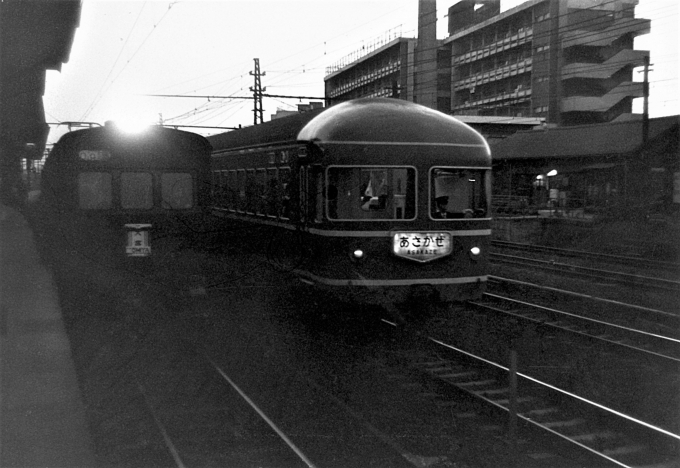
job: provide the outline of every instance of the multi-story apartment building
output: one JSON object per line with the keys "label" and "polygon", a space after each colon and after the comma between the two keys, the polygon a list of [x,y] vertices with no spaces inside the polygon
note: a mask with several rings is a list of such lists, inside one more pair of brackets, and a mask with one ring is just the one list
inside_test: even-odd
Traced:
{"label": "multi-story apartment building", "polygon": [[[436,0],[420,0],[419,19],[419,38],[415,39],[398,39],[342,67],[337,67],[326,76],[326,97],[332,100],[374,95],[389,95],[418,102],[451,114],[460,115],[524,117],[542,117],[549,123],[565,125],[607,122],[626,118],[632,111],[632,99],[643,97],[644,83],[633,81],[633,68],[644,65],[649,52],[633,50],[633,38],[650,31],[650,20],[634,18],[634,8],[639,0],[530,0],[504,12],[500,12],[500,0],[461,0],[448,9],[448,38],[436,40],[436,31],[431,25]],[[391,65],[389,77],[383,74],[387,64]]]}
{"label": "multi-story apartment building", "polygon": [[479,1],[464,0],[449,8],[449,36],[444,42],[452,48],[452,112],[457,113],[473,113],[479,115],[500,115],[545,116],[548,122],[567,125],[611,121],[632,112],[632,98],[643,97],[643,84],[632,80],[633,67],[643,66],[648,51],[633,51],[634,36],[650,32],[650,20],[633,18],[637,0],[531,0],[500,14],[500,1],[485,1],[478,9]]}
{"label": "multi-story apartment building", "polygon": [[355,60],[350,56],[327,68],[325,80],[325,97],[330,103],[362,97],[399,97],[406,100],[413,93],[414,53],[416,38],[395,38],[366,53]]}

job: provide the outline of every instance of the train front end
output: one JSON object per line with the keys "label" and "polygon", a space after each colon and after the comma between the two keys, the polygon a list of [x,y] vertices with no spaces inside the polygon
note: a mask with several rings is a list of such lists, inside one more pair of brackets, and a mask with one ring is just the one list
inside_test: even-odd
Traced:
{"label": "train front end", "polygon": [[40,221],[49,237],[69,245],[73,252],[93,258],[116,260],[128,258],[153,257],[171,252],[189,240],[189,236],[202,230],[206,211],[209,205],[209,192],[210,146],[204,138],[196,134],[159,127],[150,127],[139,133],[129,133],[113,124],[107,126],[74,131],[63,136],[47,158],[42,175],[40,203]]}
{"label": "train front end", "polygon": [[337,105],[327,110],[307,124],[298,135],[307,148],[300,179],[305,186],[302,191],[316,203],[301,203],[307,207],[305,219],[310,247],[309,262],[297,272],[306,281],[346,300],[386,306],[461,301],[477,297],[484,291],[488,274],[488,253],[491,230],[490,210],[491,160],[488,144],[476,131],[452,117],[419,105],[395,99],[364,99]]}

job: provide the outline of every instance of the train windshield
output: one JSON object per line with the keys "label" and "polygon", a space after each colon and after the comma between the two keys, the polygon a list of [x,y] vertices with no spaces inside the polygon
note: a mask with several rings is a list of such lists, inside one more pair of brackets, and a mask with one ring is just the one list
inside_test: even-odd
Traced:
{"label": "train windshield", "polygon": [[486,183],[488,171],[483,169],[443,168],[432,168],[430,174],[430,191],[431,195],[430,206],[430,214],[432,218],[439,219],[474,218],[483,218],[487,216],[488,206]]}
{"label": "train windshield", "polygon": [[79,207],[86,210],[109,209],[112,207],[112,176],[110,173],[98,172],[82,172],[78,174],[78,199]]}
{"label": "train windshield", "polygon": [[410,219],[415,218],[416,193],[415,186],[415,169],[411,167],[348,167],[330,166],[327,173],[327,211],[329,219],[342,220],[361,220]]}

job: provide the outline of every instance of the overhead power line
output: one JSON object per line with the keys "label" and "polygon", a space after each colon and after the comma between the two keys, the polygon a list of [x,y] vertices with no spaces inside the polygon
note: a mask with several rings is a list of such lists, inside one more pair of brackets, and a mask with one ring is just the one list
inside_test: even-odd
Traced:
{"label": "overhead power line", "polygon": [[[189,95],[167,94],[144,94],[141,96],[156,97],[190,98],[219,99],[253,99],[253,96],[230,96],[208,95]],[[279,95],[263,93],[260,96],[274,98],[283,98],[300,99],[339,100],[334,98],[322,97],[286,95]]]}

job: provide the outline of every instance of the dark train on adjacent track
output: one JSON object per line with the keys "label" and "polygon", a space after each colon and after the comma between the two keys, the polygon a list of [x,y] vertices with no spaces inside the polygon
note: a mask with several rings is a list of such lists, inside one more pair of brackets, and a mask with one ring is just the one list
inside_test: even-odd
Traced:
{"label": "dark train on adjacent track", "polygon": [[487,143],[480,134],[455,118],[420,105],[397,99],[365,98],[338,104],[328,108],[273,120],[267,123],[208,137],[212,147],[212,188],[216,212],[224,218],[224,225],[245,226],[242,230],[232,230],[224,241],[266,253],[270,261],[293,272],[300,280],[344,300],[390,307],[404,304],[459,301],[480,296],[487,282],[490,233],[491,152]]}
{"label": "dark train on adjacent track", "polygon": [[105,126],[72,131],[62,136],[48,155],[41,174],[41,193],[36,205],[38,211],[37,224],[51,241],[60,241],[80,254],[113,259],[157,256],[175,250],[204,229],[210,206],[210,143],[203,137],[196,134],[158,126],[149,126],[138,132],[130,132],[109,121]]}

